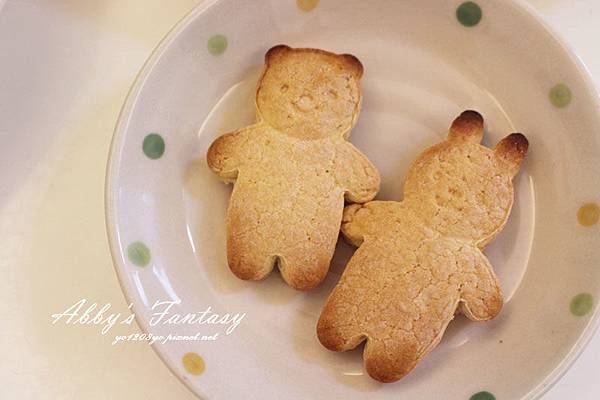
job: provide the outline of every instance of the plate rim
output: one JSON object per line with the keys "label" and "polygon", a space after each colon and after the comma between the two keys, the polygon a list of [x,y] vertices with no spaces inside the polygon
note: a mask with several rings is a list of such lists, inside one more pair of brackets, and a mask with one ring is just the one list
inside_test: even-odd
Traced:
{"label": "plate rim", "polygon": [[[110,144],[106,167],[104,194],[105,226],[112,262],[121,291],[127,302],[132,305],[132,311],[139,329],[144,333],[149,333],[148,324],[143,319],[138,318],[137,305],[134,301],[133,289],[127,286],[125,274],[126,265],[122,263],[119,237],[115,221],[115,206],[113,197],[116,172],[119,166],[123,147],[120,145],[129,126],[132,111],[144,86],[146,80],[166,50],[193,21],[220,0],[203,0],[179,19],[154,48],[137,73],[127,93],[126,98],[117,119]],[[538,400],[557,384],[578,359],[598,331],[600,324],[600,308],[596,308],[594,313],[569,351],[553,370],[519,400]],[[597,118],[600,117],[600,93],[594,82],[586,65],[579,57],[572,46],[546,21],[533,5],[524,0],[509,0],[510,4],[526,14],[536,22],[561,48],[562,52],[576,68],[588,94],[593,100]],[[207,396],[198,392],[198,387],[192,386],[191,382],[178,372],[165,354],[165,349],[156,342],[150,347],[176,378],[198,399],[208,400]]]}
{"label": "plate rim", "polygon": [[[122,264],[119,248],[120,242],[115,221],[115,206],[113,200],[115,176],[119,166],[123,147],[119,145],[124,136],[129,124],[131,116],[131,111],[136,103],[146,80],[165,51],[185,29],[190,23],[220,0],[204,0],[196,5],[177,21],[163,37],[152,51],[138,71],[127,93],[125,101],[120,111],[114,128],[109,150],[106,167],[104,190],[105,227],[113,266],[122,293],[127,303],[132,305],[131,310],[138,327],[144,335],[149,333],[148,324],[142,318],[138,318],[138,306],[134,300],[133,290],[127,286],[125,274],[126,265]],[[168,359],[163,348],[155,341],[150,347],[172,374],[197,398],[203,400],[209,400],[205,394],[200,394],[196,388],[178,372]]]}

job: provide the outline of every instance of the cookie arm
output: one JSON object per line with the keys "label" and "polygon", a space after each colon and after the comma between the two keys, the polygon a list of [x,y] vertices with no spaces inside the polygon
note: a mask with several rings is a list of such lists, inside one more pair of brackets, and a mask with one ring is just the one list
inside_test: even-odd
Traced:
{"label": "cookie arm", "polygon": [[334,172],[337,182],[345,189],[345,200],[357,203],[364,203],[373,199],[379,190],[380,182],[380,177],[378,172],[369,159],[351,144],[346,142],[337,153],[334,166]]}
{"label": "cookie arm", "polygon": [[349,243],[357,247],[361,245],[367,236],[376,236],[379,231],[385,226],[386,221],[392,220],[396,202],[390,201],[372,201],[365,204],[354,204],[347,206],[344,210],[342,221],[341,230],[343,234]]}
{"label": "cookie arm", "polygon": [[484,321],[492,319],[498,314],[503,304],[503,299],[498,280],[494,271],[491,265],[483,253],[478,249],[474,247],[474,268],[471,272],[466,274],[460,293],[460,310],[468,318],[474,321]]}
{"label": "cookie arm", "polygon": [[225,134],[216,139],[209,148],[207,154],[207,162],[209,167],[223,180],[227,182],[234,182],[237,176],[239,166],[250,157],[250,136],[251,126],[234,132]]}

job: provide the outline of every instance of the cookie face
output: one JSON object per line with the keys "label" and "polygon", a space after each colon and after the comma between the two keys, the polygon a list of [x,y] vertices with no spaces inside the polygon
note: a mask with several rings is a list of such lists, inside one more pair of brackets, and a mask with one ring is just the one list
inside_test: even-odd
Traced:
{"label": "cookie face", "polygon": [[411,371],[421,359],[439,343],[447,326],[458,309],[474,321],[484,321],[496,317],[502,306],[502,295],[495,273],[481,250],[502,228],[508,218],[513,202],[512,180],[525,156],[529,144],[522,134],[513,134],[504,139],[492,150],[479,144],[483,134],[483,120],[477,112],[467,111],[453,122],[447,140],[424,151],[411,166],[405,186],[404,202],[375,201],[360,205],[350,205],[344,211],[342,231],[349,242],[360,247],[349,262],[343,275],[325,305],[317,326],[318,337],[324,346],[335,351],[347,351],[367,339],[364,355],[366,370],[373,378],[383,382],[397,381]]}
{"label": "cookie face", "polygon": [[[229,267],[236,276],[245,280],[263,280],[277,265],[284,280],[292,287],[303,290],[311,289],[323,280],[328,270],[338,236],[345,201],[364,202],[372,199],[379,189],[379,175],[369,160],[345,139],[357,117],[360,104],[359,80],[363,70],[356,58],[313,49],[292,49],[286,46],[277,46],[267,53],[265,70],[257,88],[257,124],[221,136],[210,146],[207,156],[208,165],[223,181],[235,183],[227,214],[227,255]],[[300,99],[306,94],[316,101],[315,107],[303,109],[305,100]],[[344,95],[331,100],[328,93],[335,89]],[[339,82],[347,82],[350,78],[348,86],[338,87]]]}
{"label": "cookie face", "polygon": [[513,202],[513,193],[512,178],[517,173],[519,164],[525,154],[527,143],[522,135],[514,134],[503,140],[495,150],[479,145],[483,135],[483,120],[479,114],[472,112],[465,112],[455,121],[450,130],[448,140],[433,147],[425,152],[413,163],[405,185],[405,201],[414,203],[414,210],[419,213],[428,226],[447,236],[459,237],[485,244],[494,237],[505,224]]}
{"label": "cookie face", "polygon": [[359,60],[350,55],[338,55],[313,49],[294,49],[281,45],[270,49],[265,58],[266,68],[258,87],[256,102],[259,116],[276,129],[286,134],[305,139],[317,139],[333,136],[347,136],[355,122],[361,104],[360,84],[363,68]]}

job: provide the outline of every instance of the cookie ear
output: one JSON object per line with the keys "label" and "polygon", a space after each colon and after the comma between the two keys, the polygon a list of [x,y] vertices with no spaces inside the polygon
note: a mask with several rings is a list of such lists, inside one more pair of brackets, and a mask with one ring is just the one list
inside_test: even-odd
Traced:
{"label": "cookie ear", "polygon": [[343,54],[339,56],[342,57],[345,63],[352,73],[357,79],[360,79],[363,75],[364,69],[362,64],[358,58],[353,55],[349,54]]}
{"label": "cookie ear", "polygon": [[286,45],[281,44],[273,47],[269,49],[265,55],[265,63],[267,64],[271,61],[292,49],[290,47]]}
{"label": "cookie ear", "polygon": [[513,133],[503,139],[495,146],[494,151],[495,155],[503,161],[511,176],[515,176],[518,172],[521,164],[527,154],[529,143],[526,137],[520,133]]}
{"label": "cookie ear", "polygon": [[450,128],[448,138],[449,140],[466,141],[473,143],[480,143],[483,136],[484,119],[477,111],[467,110],[462,113],[459,117],[455,119]]}

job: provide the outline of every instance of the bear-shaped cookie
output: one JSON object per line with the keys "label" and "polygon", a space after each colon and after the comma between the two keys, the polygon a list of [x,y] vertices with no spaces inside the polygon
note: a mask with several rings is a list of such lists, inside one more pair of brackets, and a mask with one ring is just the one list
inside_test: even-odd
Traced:
{"label": "bear-shaped cookie", "polygon": [[475,111],[465,111],[453,122],[446,140],[424,151],[411,165],[405,185],[403,201],[374,201],[361,205],[350,205],[344,211],[342,232],[350,243],[359,246],[327,301],[317,325],[319,341],[327,348],[334,351],[347,351],[367,340],[363,355],[366,370],[371,377],[382,382],[397,381],[411,371],[419,361],[439,343],[447,326],[458,310],[473,321],[484,321],[494,318],[501,309],[503,301],[497,278],[482,250],[504,227],[513,205],[513,177],[517,174],[528,149],[528,140],[521,134],[512,134],[503,139],[492,149],[479,145],[483,135],[483,118]]}
{"label": "bear-shaped cookie", "polygon": [[360,80],[364,69],[356,56],[340,55],[316,49],[294,49],[280,44],[270,49],[265,56],[265,68],[257,86],[256,101],[257,123],[222,136],[212,143],[207,154],[208,165],[223,180],[234,183],[227,216],[227,256],[230,269],[238,277],[245,280],[259,280],[265,278],[277,264],[284,281],[298,290],[308,290],[319,284],[325,277],[335,249],[341,223],[345,201],[361,203],[371,200],[378,192],[380,180],[378,172],[369,160],[346,140],[357,119],[361,104]]}

